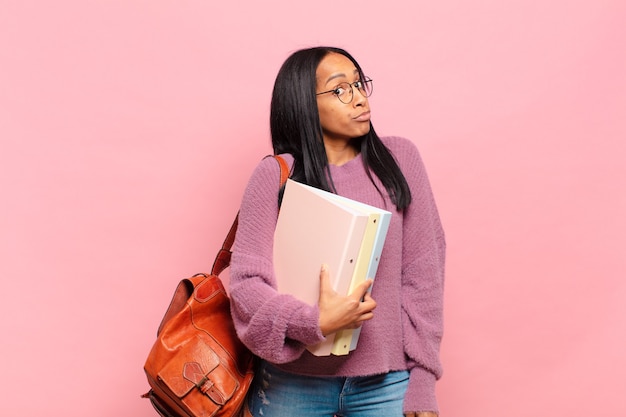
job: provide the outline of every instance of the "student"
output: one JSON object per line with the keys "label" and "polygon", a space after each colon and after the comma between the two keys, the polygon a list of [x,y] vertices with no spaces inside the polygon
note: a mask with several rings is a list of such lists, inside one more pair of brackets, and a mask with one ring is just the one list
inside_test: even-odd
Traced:
{"label": "student", "polygon": [[[327,416],[366,417],[437,416],[438,410],[434,385],[442,372],[439,356],[442,327],[445,239],[425,169],[414,143],[399,137],[378,137],[372,126],[368,98],[372,92],[372,83],[352,56],[340,48],[317,47],[296,51],[285,61],[276,78],[271,104],[270,124],[274,153],[282,155],[291,167],[291,179],[388,210],[393,214],[371,295],[367,292],[372,280],[367,280],[348,296],[336,294],[329,284],[333,271],[320,265],[320,295],[318,305],[311,306],[277,290],[272,260],[274,231],[279,209],[279,166],[272,157],[262,160],[252,175],[243,197],[231,265],[230,282],[231,310],[239,337],[260,359],[248,400],[249,409],[255,417],[310,417]],[[345,356],[313,356],[304,347],[322,342],[326,336],[343,329],[351,329],[363,326],[357,348]],[[411,108],[404,117],[411,117]]]}

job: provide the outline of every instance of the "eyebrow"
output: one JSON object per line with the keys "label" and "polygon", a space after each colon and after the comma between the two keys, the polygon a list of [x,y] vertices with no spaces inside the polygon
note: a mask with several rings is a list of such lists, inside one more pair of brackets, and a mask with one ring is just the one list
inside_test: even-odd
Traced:
{"label": "eyebrow", "polygon": [[[327,84],[334,79],[343,77],[346,78],[347,78],[346,74],[342,73],[332,74],[327,80],[326,83]],[[359,73],[358,69],[355,68],[353,74],[357,74]]]}

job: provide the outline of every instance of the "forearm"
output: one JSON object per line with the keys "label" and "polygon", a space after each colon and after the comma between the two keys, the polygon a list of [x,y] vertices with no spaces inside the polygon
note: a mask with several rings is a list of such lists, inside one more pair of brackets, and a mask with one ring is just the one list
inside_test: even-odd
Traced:
{"label": "forearm", "polygon": [[285,363],[296,359],[302,354],[306,345],[319,343],[324,339],[319,329],[318,317],[319,313],[317,308],[306,304],[289,295],[279,294],[260,277],[248,276],[240,276],[236,270],[233,277],[231,273],[231,310],[237,333],[244,344],[256,355],[273,363]]}

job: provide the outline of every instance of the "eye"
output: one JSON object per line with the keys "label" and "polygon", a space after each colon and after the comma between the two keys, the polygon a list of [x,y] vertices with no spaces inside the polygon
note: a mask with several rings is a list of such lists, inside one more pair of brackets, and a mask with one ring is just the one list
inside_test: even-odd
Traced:
{"label": "eye", "polygon": [[333,93],[338,96],[344,95],[347,90],[344,86],[339,86],[333,90]]}
{"label": "eye", "polygon": [[359,89],[363,88],[363,82],[361,81],[355,81],[353,84],[353,86]]}

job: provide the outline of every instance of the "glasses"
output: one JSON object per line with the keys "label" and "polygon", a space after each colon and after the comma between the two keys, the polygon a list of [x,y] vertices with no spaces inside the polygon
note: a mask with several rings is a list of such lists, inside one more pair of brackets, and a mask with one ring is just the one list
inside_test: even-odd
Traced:
{"label": "glasses", "polygon": [[373,80],[365,76],[365,79],[361,81],[361,80],[351,83],[343,82],[336,86],[334,89],[323,92],[318,93],[315,95],[320,95],[330,93],[334,94],[342,103],[347,104],[351,103],[354,97],[353,88],[357,88],[364,97],[368,97],[372,94],[373,90]]}

